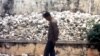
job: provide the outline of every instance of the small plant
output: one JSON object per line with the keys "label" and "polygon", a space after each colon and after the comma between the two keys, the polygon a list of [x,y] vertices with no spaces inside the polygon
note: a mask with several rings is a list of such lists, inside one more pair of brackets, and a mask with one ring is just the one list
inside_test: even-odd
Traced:
{"label": "small plant", "polygon": [[93,29],[90,29],[87,35],[89,43],[90,42],[91,43],[95,43],[100,42],[100,24],[96,24],[91,28]]}

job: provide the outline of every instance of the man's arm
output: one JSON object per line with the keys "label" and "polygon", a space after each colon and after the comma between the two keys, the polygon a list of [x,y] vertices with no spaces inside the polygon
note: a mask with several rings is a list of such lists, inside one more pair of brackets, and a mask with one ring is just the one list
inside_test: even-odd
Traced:
{"label": "man's arm", "polygon": [[53,28],[54,36],[54,40],[52,41],[57,41],[58,40],[59,30],[58,25],[57,27],[57,22],[55,22],[57,21],[53,22]]}

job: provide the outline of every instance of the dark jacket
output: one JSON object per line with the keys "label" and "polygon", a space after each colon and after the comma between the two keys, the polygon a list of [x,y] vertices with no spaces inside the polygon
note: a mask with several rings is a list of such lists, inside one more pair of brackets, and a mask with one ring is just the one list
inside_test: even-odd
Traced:
{"label": "dark jacket", "polygon": [[58,40],[59,30],[57,24],[57,22],[54,18],[53,20],[49,22],[49,26],[48,33],[48,40],[51,41],[56,42]]}

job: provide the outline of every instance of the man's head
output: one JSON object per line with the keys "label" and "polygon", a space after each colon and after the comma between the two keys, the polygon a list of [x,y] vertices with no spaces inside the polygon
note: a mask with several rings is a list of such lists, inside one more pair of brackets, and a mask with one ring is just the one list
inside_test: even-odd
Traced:
{"label": "man's head", "polygon": [[51,21],[52,18],[49,12],[45,12],[43,15],[43,16],[46,20]]}

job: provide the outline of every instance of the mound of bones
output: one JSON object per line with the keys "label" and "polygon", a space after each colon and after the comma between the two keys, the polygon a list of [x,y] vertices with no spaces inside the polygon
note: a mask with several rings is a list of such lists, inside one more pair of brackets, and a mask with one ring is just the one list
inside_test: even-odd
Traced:
{"label": "mound of bones", "polygon": [[[7,16],[3,18],[0,18],[0,39],[8,39],[19,40],[23,39],[30,40],[36,40],[38,41],[47,40],[48,26],[48,22],[42,17],[42,13],[38,13],[32,12],[31,14],[27,15],[26,14],[22,15],[9,16],[5,15]],[[98,15],[93,15],[86,13],[81,13],[79,12],[73,13],[69,11],[65,11],[61,12],[53,11],[55,12],[51,12],[51,15],[57,20],[60,33],[59,34],[59,40],[64,41],[76,41],[80,40],[85,41],[87,37],[87,34],[86,33],[88,30],[89,29],[94,25],[92,24],[98,23],[100,20],[100,16]]]}

